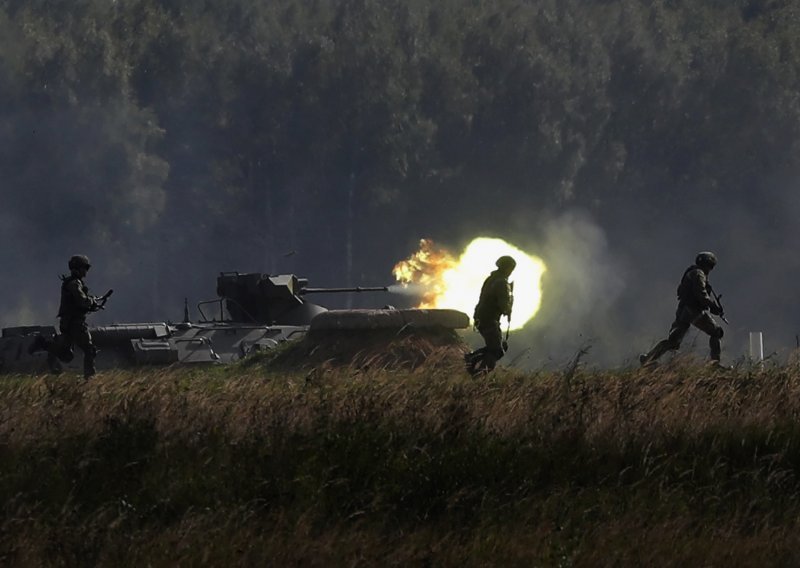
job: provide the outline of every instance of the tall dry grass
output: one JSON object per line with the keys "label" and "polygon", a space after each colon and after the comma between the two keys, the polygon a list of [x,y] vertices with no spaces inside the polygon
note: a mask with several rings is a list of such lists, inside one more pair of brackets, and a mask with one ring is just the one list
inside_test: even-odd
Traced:
{"label": "tall dry grass", "polygon": [[0,530],[0,565],[86,565],[263,564],[265,560],[298,565],[457,564],[583,565],[788,565],[797,563],[800,448],[800,367],[793,363],[785,367],[717,372],[687,360],[655,370],[590,371],[576,366],[561,372],[522,373],[503,369],[476,381],[443,357],[434,365],[401,370],[365,365],[274,372],[255,364],[194,370],[176,369],[104,373],[85,385],[72,376],[9,377],[0,381],[0,492],[4,514]]}

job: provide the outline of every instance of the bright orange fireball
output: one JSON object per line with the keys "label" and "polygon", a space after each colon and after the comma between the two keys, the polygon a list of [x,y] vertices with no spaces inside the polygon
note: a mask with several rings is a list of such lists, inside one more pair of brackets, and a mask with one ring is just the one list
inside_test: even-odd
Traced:
{"label": "bright orange fireball", "polygon": [[496,259],[504,255],[512,256],[518,264],[510,279],[514,284],[514,306],[511,321],[511,329],[521,329],[538,311],[542,298],[541,279],[547,268],[543,261],[500,239],[494,238],[477,238],[471,242],[458,259],[446,249],[437,246],[429,239],[421,239],[419,251],[394,266],[393,273],[399,283],[420,285],[422,299],[419,308],[447,308],[460,310],[471,316],[480,294],[480,290],[484,280],[494,268]]}

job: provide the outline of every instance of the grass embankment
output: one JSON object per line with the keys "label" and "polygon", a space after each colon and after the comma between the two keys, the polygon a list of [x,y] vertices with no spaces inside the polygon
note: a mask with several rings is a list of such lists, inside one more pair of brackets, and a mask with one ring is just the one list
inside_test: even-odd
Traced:
{"label": "grass embankment", "polygon": [[798,563],[800,503],[800,369],[794,366],[760,372],[734,371],[718,374],[687,364],[653,371],[522,373],[501,370],[482,380],[472,380],[456,365],[400,371],[346,368],[272,372],[254,364],[226,368],[103,373],[86,385],[70,377],[13,377],[0,380],[0,565],[169,565],[180,564],[425,565],[789,565]]}

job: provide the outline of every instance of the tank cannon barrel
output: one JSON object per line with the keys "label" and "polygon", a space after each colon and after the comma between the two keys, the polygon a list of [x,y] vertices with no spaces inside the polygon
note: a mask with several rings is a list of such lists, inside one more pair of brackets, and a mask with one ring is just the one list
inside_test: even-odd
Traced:
{"label": "tank cannon barrel", "polygon": [[303,297],[310,293],[337,293],[377,291],[385,292],[389,290],[388,286],[372,287],[308,288],[308,278],[300,278],[293,274],[278,274],[223,272],[217,279],[217,293],[220,304],[220,319],[224,318],[223,307],[227,310],[231,320],[236,322],[259,323],[270,325],[308,325],[315,315],[327,310],[323,306],[319,306]]}
{"label": "tank cannon barrel", "polygon": [[368,292],[381,291],[388,292],[389,290],[388,286],[378,286],[374,287],[351,287],[329,288],[301,288],[299,292],[302,295],[310,293],[335,293],[358,292]]}

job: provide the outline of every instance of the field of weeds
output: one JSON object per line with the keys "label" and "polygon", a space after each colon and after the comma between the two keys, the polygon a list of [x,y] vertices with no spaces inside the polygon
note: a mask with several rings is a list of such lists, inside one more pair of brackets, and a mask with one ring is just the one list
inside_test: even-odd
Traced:
{"label": "field of weeds", "polygon": [[503,369],[476,381],[456,365],[422,366],[412,370],[321,368],[301,372],[269,371],[258,363],[221,368],[105,372],[85,385],[74,376],[1,377],[0,382],[0,564],[20,566],[59,565],[167,566],[176,565],[492,565],[583,566],[616,565],[797,565],[800,561],[800,366],[718,372],[690,362],[679,362],[654,370],[588,371],[577,367],[560,372],[522,373]]}

